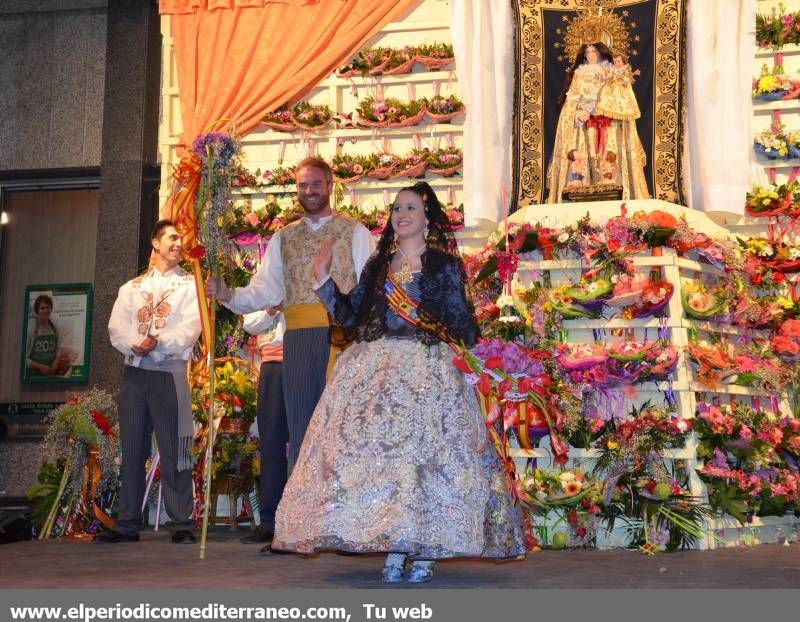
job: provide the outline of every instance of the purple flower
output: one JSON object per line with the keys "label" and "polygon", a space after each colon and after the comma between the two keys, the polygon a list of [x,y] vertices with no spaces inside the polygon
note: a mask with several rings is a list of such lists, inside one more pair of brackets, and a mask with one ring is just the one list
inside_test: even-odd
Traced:
{"label": "purple flower", "polygon": [[714,453],[714,457],[711,461],[710,464],[715,467],[720,468],[727,468],[728,466],[727,460],[724,454],[720,450],[719,448],[715,448]]}
{"label": "purple flower", "polygon": [[226,167],[236,152],[236,148],[232,139],[228,134],[220,132],[212,132],[199,136],[193,141],[192,150],[205,165],[210,152],[217,167]]}

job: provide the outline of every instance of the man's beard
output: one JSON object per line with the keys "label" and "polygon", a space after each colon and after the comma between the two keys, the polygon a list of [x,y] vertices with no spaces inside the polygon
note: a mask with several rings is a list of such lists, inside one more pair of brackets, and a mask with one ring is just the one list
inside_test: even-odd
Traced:
{"label": "man's beard", "polygon": [[322,194],[311,197],[299,197],[299,201],[305,212],[309,214],[316,214],[325,209],[329,204],[330,199],[329,195],[320,195]]}

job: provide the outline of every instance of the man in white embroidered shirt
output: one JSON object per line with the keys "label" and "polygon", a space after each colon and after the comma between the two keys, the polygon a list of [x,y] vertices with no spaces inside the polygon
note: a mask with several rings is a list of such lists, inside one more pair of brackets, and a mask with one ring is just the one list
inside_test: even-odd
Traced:
{"label": "man in white embroidered shirt", "polygon": [[237,313],[250,313],[283,304],[286,329],[284,336],[283,389],[289,434],[288,459],[290,469],[296,461],[308,423],[325,386],[326,373],[332,358],[329,336],[330,327],[327,313],[314,292],[316,282],[310,265],[322,241],[329,241],[333,248],[332,277],[342,292],[348,292],[355,286],[365,263],[374,249],[374,242],[367,228],[351,218],[333,212],[330,205],[330,196],[333,186],[331,169],[325,161],[309,157],[297,165],[296,176],[298,199],[304,210],[304,218],[287,225],[272,237],[257,272],[246,287],[230,290],[221,280],[209,280],[206,291]]}
{"label": "man in white embroidered shirt", "polygon": [[124,284],[120,289],[111,314],[108,327],[111,344],[125,356],[125,366],[118,407],[122,456],[120,501],[115,529],[97,535],[94,541],[104,543],[139,541],[145,485],[145,461],[150,456],[151,435],[154,430],[159,451],[165,507],[171,521],[168,525],[174,543],[194,543],[191,515],[193,508],[191,444],[194,430],[187,374],[187,361],[201,331],[200,319],[194,279],[178,266],[181,256],[181,239],[171,220],[161,220],[155,225],[151,238],[154,255],[154,266],[144,274]]}

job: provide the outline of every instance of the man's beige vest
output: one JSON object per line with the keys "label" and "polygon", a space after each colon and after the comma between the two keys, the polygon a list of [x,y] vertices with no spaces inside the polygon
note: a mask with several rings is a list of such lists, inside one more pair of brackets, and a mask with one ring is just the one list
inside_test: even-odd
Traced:
{"label": "man's beige vest", "polygon": [[357,221],[347,216],[334,214],[333,218],[316,231],[312,230],[306,223],[305,219],[301,219],[284,227],[280,232],[282,258],[284,269],[284,285],[285,289],[284,308],[299,304],[320,303],[314,291],[315,279],[312,266],[313,259],[321,243],[328,239],[332,244],[333,256],[331,275],[341,291],[347,293],[358,283],[352,257],[352,237]]}

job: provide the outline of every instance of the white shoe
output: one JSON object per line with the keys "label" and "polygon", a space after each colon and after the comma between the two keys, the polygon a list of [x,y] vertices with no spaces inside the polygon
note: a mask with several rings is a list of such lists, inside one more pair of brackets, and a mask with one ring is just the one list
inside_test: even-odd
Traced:
{"label": "white shoe", "polygon": [[405,554],[398,554],[397,553],[387,555],[382,572],[382,581],[385,583],[401,583],[404,577],[404,570],[406,558]]}
{"label": "white shoe", "polygon": [[421,583],[430,582],[432,579],[434,561],[413,561],[408,574],[408,583]]}

